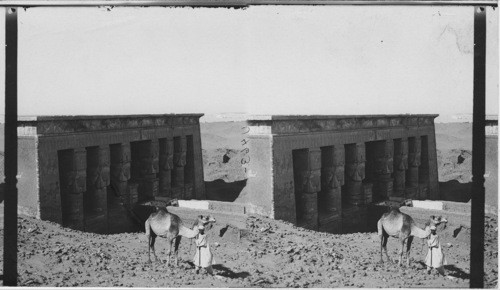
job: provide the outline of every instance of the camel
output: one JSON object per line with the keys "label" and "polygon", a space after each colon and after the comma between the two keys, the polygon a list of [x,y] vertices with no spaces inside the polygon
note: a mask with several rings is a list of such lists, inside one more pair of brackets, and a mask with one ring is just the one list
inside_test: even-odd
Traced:
{"label": "camel", "polygon": [[430,228],[431,224],[437,225],[446,220],[439,217],[431,216],[424,229],[419,228],[414,221],[409,215],[403,213],[398,209],[392,209],[388,212],[384,213],[377,223],[378,229],[378,234],[381,238],[380,249],[380,262],[383,263],[382,250],[384,251],[388,261],[391,261],[388,255],[386,246],[389,236],[395,237],[399,239],[402,247],[400,253],[399,266],[402,263],[405,243],[406,243],[406,254],[407,266],[409,266],[409,256],[413,237],[417,237],[423,239],[427,238],[430,234]]}
{"label": "camel", "polygon": [[[175,241],[174,249],[175,265],[178,266],[178,248],[181,238],[182,237],[193,238],[198,235],[198,228],[190,229],[182,224],[183,223],[179,216],[168,212],[167,208],[157,208],[157,211],[151,214],[145,223],[145,231],[148,238],[148,263],[151,263],[150,254],[152,249],[155,261],[158,261],[155,251],[154,245],[157,236],[166,238],[168,243],[168,251],[169,253],[167,261],[168,267],[170,264],[172,252],[172,245]],[[169,204],[174,206],[175,202],[174,201]]]}

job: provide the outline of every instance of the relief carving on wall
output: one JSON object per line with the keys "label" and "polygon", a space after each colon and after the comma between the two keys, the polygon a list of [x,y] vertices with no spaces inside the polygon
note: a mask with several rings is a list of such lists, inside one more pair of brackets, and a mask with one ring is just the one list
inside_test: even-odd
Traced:
{"label": "relief carving on wall", "polygon": [[344,183],[344,166],[337,166],[335,167],[328,168],[322,170],[322,189],[325,190],[333,189],[341,187]]}
{"label": "relief carving on wall", "polygon": [[415,140],[411,147],[411,149],[408,155],[408,158],[409,166],[413,167],[417,167],[420,166],[421,162],[421,144],[420,137],[415,137]]}
{"label": "relief carving on wall", "polygon": [[174,168],[174,161],[173,144],[173,140],[171,139],[167,139],[161,149],[162,151],[159,157],[159,162],[160,172],[163,172],[171,170]]}
{"label": "relief carving on wall", "polygon": [[186,153],[185,151],[183,152],[178,152],[174,153],[173,158],[173,163],[174,163],[176,167],[184,167],[186,164]]}
{"label": "relief carving on wall", "polygon": [[174,156],[172,152],[171,154],[160,155],[160,167],[161,171],[168,171],[173,169],[174,167],[174,159],[173,161]]}
{"label": "relief carving on wall", "polygon": [[119,182],[124,182],[129,180],[131,175],[130,174],[130,163],[120,163],[116,164],[111,164],[112,179]]}
{"label": "relief carving on wall", "polygon": [[350,179],[350,180],[357,181],[362,181],[365,177],[365,163],[363,162],[353,162],[355,163],[350,163],[346,164],[346,168],[347,174]]}
{"label": "relief carving on wall", "polygon": [[102,189],[106,187],[110,184],[110,175],[109,152],[109,148],[104,146],[98,148],[98,153],[97,164],[89,164],[87,180],[88,179],[95,189]]}
{"label": "relief carving on wall", "polygon": [[325,190],[329,190],[340,187],[344,184],[344,176],[345,156],[345,152],[344,145],[337,145],[324,148],[322,152],[322,160],[323,164],[320,164],[323,166],[322,171],[322,188]]}
{"label": "relief carving on wall", "polygon": [[86,151],[84,148],[83,150],[75,150],[73,156],[73,170],[69,174],[70,176],[68,180],[70,192],[77,193],[86,192]]}
{"label": "relief carving on wall", "polygon": [[159,153],[158,140],[152,140],[151,144],[147,144],[141,148],[140,155],[141,153],[140,160],[140,172],[143,177],[152,175],[157,173],[159,168],[159,156],[158,158]]}
{"label": "relief carving on wall", "polygon": [[393,161],[394,163],[393,154],[393,141],[391,140],[386,140],[383,144],[383,145],[378,148],[377,149],[377,156],[375,160],[375,173],[380,175],[387,174],[391,174],[393,171]]}
{"label": "relief carving on wall", "polygon": [[403,138],[400,142],[400,147],[399,145],[396,149],[395,147],[394,158],[394,164],[395,168],[399,171],[403,171],[408,169],[408,140]]}
{"label": "relief carving on wall", "polygon": [[304,171],[298,174],[298,181],[295,185],[296,187],[296,191],[300,192],[309,193],[315,193],[321,191],[321,170],[315,170],[311,171]]}
{"label": "relief carving on wall", "polygon": [[130,144],[122,144],[119,149],[118,158],[118,162],[111,165],[111,177],[114,181],[119,182],[125,182],[129,180],[131,176],[130,169],[131,166],[130,161]]}
{"label": "relief carving on wall", "polygon": [[365,143],[356,143],[355,147],[351,147],[354,152],[350,152],[352,156],[351,155],[352,160],[346,161],[346,168],[347,176],[353,181],[362,181],[365,177],[365,160],[366,162]]}

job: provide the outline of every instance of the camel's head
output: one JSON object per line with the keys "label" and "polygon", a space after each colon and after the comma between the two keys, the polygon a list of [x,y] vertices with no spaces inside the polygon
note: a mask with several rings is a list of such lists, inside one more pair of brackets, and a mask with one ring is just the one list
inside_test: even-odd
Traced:
{"label": "camel's head", "polygon": [[446,218],[441,216],[437,216],[432,215],[430,218],[429,225],[434,225],[436,226],[440,224],[444,224],[444,228],[446,228],[446,226],[447,222],[448,222]]}
{"label": "camel's head", "polygon": [[178,207],[179,205],[179,203],[177,199],[171,199],[168,203],[169,207],[170,206]]}
{"label": "camel's head", "polygon": [[411,199],[406,199],[408,200],[403,200],[405,201],[401,202],[400,206],[412,207],[413,206],[412,201]]}
{"label": "camel's head", "polygon": [[206,216],[200,215],[199,214],[198,219],[199,223],[206,227],[208,229],[209,229],[213,226],[211,225],[216,222],[215,218],[213,216],[209,215]]}

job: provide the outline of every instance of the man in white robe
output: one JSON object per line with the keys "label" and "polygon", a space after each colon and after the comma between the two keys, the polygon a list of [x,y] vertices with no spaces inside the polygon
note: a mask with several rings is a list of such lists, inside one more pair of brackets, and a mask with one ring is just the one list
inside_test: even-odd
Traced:
{"label": "man in white robe", "polygon": [[434,268],[441,274],[445,276],[444,265],[447,265],[447,261],[443,252],[439,239],[438,235],[436,233],[436,226],[432,225],[431,228],[431,233],[428,238],[427,243],[429,249],[425,261],[427,268],[427,272],[430,273],[431,269]]}

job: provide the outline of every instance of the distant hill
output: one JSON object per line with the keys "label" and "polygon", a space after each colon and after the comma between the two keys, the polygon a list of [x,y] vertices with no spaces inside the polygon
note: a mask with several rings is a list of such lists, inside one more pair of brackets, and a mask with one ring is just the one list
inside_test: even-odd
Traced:
{"label": "distant hill", "polygon": [[[438,161],[438,168],[441,191],[447,195],[452,195],[461,192],[470,198],[471,192],[470,184],[472,180],[472,123],[435,123],[436,135],[436,141]],[[485,181],[486,203],[497,206],[498,200],[498,137],[486,137],[486,145],[485,152],[486,156],[485,169]]]}

